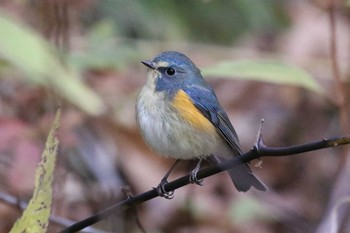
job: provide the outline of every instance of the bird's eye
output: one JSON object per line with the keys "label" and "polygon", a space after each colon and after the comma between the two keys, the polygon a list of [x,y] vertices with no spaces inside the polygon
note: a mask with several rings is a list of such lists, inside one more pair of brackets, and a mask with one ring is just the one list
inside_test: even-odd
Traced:
{"label": "bird's eye", "polygon": [[166,70],[166,74],[170,76],[173,76],[175,74],[175,70],[172,68],[167,68]]}

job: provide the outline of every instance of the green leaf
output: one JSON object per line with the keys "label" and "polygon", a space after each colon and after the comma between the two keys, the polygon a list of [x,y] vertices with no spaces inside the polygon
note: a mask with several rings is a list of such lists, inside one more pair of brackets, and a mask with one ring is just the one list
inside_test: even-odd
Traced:
{"label": "green leaf", "polygon": [[38,34],[23,25],[8,18],[3,16],[6,14],[0,10],[0,39],[0,58],[1,58],[17,69],[22,71],[25,75],[17,75],[13,77],[19,77],[28,82],[38,85],[46,85],[54,87],[58,93],[88,113],[94,115],[101,114],[105,108],[100,98],[79,79],[79,75],[67,64],[63,64],[60,59],[58,51],[54,48]]}
{"label": "green leaf", "polygon": [[210,67],[203,69],[203,75],[208,76],[217,76],[222,77],[248,80],[268,82],[276,84],[289,85],[293,85],[302,87],[320,94],[324,92],[317,82],[306,72],[298,68],[291,66],[275,61],[264,61],[244,60],[242,61],[226,61],[222,62]]}
{"label": "green leaf", "polygon": [[60,109],[58,109],[56,115],[53,125],[49,133],[41,160],[36,170],[35,181],[35,188],[31,199],[28,205],[20,219],[18,219],[10,232],[13,233],[23,232],[28,233],[42,233],[46,232],[49,224],[49,218],[51,209],[52,197],[52,180],[55,164],[57,153],[58,144],[59,144],[56,134],[59,125],[60,113]]}

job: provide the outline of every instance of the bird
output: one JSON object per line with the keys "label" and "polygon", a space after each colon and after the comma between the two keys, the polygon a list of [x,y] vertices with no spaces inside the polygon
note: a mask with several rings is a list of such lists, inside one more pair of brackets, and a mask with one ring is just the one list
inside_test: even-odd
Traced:
{"label": "bird", "polygon": [[[159,54],[152,60],[140,61],[149,69],[146,82],[139,93],[136,103],[136,119],[142,135],[146,143],[157,153],[177,160],[166,174],[157,188],[158,192],[161,196],[170,197],[164,190],[164,186],[171,171],[180,160],[198,159],[199,161],[195,169],[191,172],[190,179],[192,183],[202,184],[202,180],[197,180],[196,175],[201,165],[202,160],[206,159],[215,164],[231,159],[235,156],[241,156],[242,151],[237,134],[224,110],[220,104],[212,87],[203,78],[199,69],[187,56],[182,53],[174,51],[166,51]],[[245,192],[253,187],[261,191],[267,191],[267,186],[253,174],[247,163],[243,163],[227,171],[235,186],[238,191]]]}

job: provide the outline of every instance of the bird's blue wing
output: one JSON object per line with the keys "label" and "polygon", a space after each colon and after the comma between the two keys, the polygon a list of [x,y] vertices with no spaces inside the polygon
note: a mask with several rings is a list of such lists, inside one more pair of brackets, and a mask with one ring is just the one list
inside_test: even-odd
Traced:
{"label": "bird's blue wing", "polygon": [[209,85],[204,87],[200,86],[190,86],[192,87],[184,90],[190,97],[193,103],[200,112],[216,127],[218,131],[225,140],[236,153],[234,154],[241,154],[242,152],[239,143],[238,137],[227,115],[219,103],[215,94]]}
{"label": "bird's blue wing", "polygon": [[[190,97],[193,103],[200,112],[215,126],[219,133],[225,140],[232,149],[234,155],[238,155],[242,154],[239,142],[238,137],[232,125],[229,120],[227,115],[218,102],[217,98],[210,86],[205,83],[200,85],[194,85],[190,86],[187,90],[183,89]],[[234,184],[239,191],[247,191],[252,186],[262,191],[267,191],[267,187],[257,178],[256,178],[247,164],[243,162],[243,164],[237,166],[233,169],[229,169],[228,172]],[[221,163],[221,162],[226,160],[228,158],[226,156],[222,157],[221,155],[213,155],[209,157],[209,160],[215,164]]]}

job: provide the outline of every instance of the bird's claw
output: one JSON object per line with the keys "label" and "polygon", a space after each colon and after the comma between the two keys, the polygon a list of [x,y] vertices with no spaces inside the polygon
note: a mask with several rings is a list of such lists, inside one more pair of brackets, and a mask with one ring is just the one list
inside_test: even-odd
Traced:
{"label": "bird's claw", "polygon": [[189,182],[195,184],[202,186],[203,186],[203,181],[205,180],[201,179],[198,179],[197,177],[198,169],[193,169],[195,170],[191,171],[189,179]]}
{"label": "bird's claw", "polygon": [[155,189],[160,197],[164,197],[164,198],[169,200],[172,199],[173,199],[174,195],[174,190],[168,192],[166,191],[164,186],[169,183],[168,182],[166,179],[162,179],[158,186],[153,188],[154,189]]}

